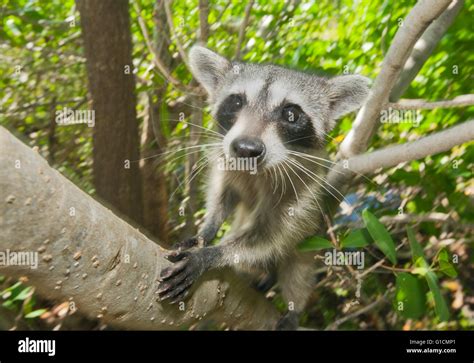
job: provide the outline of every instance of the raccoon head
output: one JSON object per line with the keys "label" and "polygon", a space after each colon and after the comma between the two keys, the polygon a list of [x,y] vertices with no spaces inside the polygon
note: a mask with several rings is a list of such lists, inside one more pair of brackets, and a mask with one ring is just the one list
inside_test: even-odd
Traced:
{"label": "raccoon head", "polygon": [[258,158],[259,165],[264,168],[272,167],[284,161],[289,150],[311,153],[324,146],[327,133],[331,130],[338,118],[359,108],[368,96],[370,79],[357,75],[340,76],[329,79],[272,65],[233,62],[206,48],[197,45],[192,47],[189,55],[191,71],[208,93],[212,116],[217,120],[221,132],[225,134],[223,145],[225,155],[233,157]]}

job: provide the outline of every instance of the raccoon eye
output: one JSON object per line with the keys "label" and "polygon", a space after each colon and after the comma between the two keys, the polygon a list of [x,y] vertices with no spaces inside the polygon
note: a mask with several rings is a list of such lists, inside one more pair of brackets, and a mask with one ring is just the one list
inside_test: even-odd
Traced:
{"label": "raccoon eye", "polygon": [[296,122],[301,118],[302,112],[301,108],[299,106],[292,104],[288,105],[286,105],[282,110],[282,118],[286,121],[291,123]]}
{"label": "raccoon eye", "polygon": [[226,112],[229,113],[234,113],[241,109],[243,107],[244,101],[243,97],[241,95],[237,94],[232,94],[227,98],[225,102],[226,108]]}

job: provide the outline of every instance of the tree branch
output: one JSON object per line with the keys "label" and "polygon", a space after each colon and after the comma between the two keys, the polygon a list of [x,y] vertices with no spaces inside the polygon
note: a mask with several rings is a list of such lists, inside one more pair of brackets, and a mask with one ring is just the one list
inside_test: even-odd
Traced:
{"label": "tree branch", "polygon": [[236,60],[240,60],[241,56],[241,50],[243,41],[245,36],[245,32],[249,22],[251,10],[253,6],[254,2],[254,0],[250,0],[247,4],[245,9],[245,13],[243,21],[239,30],[238,40],[236,48],[235,58]]}
{"label": "tree branch", "polygon": [[386,168],[395,166],[403,162],[420,159],[424,157],[446,151],[457,145],[474,140],[474,120],[470,120],[442,131],[438,132],[415,141],[399,145],[389,147],[369,153],[354,156],[346,160],[342,160],[335,165],[329,173],[327,177],[328,183],[337,187],[356,174],[364,174],[372,172],[379,168]]}
{"label": "tree branch", "polygon": [[374,301],[366,306],[347,315],[335,321],[327,326],[325,330],[335,330],[342,324],[357,317],[366,313],[372,310],[382,304],[387,302],[387,298],[389,294],[393,290],[387,290],[384,294]]}
{"label": "tree branch", "polygon": [[426,30],[421,37],[416,43],[410,56],[406,62],[399,78],[397,82],[391,91],[390,97],[390,101],[395,102],[400,98],[409,86],[433,51],[452,23],[464,4],[464,0],[454,0],[439,18],[434,21]]}
{"label": "tree branch", "polygon": [[199,8],[200,30],[200,41],[205,45],[206,45],[208,40],[209,34],[209,25],[208,21],[209,11],[209,5],[208,0],[199,0]]}
{"label": "tree branch", "polygon": [[446,100],[436,101],[432,102],[421,99],[403,99],[395,103],[388,103],[386,107],[391,107],[395,109],[404,110],[411,110],[426,109],[430,110],[440,108],[450,108],[471,106],[474,105],[474,94],[468,94],[456,97],[451,100]]}
{"label": "tree branch", "polygon": [[[452,218],[449,214],[435,212],[423,214],[420,215],[416,214],[405,214],[407,213],[391,216],[392,215],[382,216],[379,220],[384,224],[411,224],[413,223],[417,224],[425,222],[443,223],[444,225],[448,224],[457,227],[474,228],[474,224],[460,224],[460,220]],[[334,226],[328,231],[333,233],[342,229],[351,229],[360,228],[364,227],[364,223],[360,220],[352,223],[344,223],[338,224]]]}
{"label": "tree branch", "polygon": [[366,103],[359,112],[354,122],[352,129],[341,144],[340,153],[342,157],[349,157],[358,154],[366,149],[369,142],[378,125],[381,110],[388,101],[391,90],[417,41],[432,21],[438,17],[449,5],[452,0],[420,0],[410,12],[397,32],[384,60],[382,66],[382,68],[374,83]]}
{"label": "tree branch", "polygon": [[172,13],[170,7],[170,0],[164,0],[164,7],[168,24],[172,38],[176,43],[177,48],[180,56],[182,60],[189,72],[190,72],[191,68],[188,62],[187,56],[181,43],[176,33],[173,22],[173,18]]}
{"label": "tree branch", "polygon": [[141,14],[141,9],[139,5],[137,0],[133,0],[133,5],[137,14],[138,22],[147,47],[152,57],[153,62],[165,79],[171,84],[178,88],[183,89],[184,85],[178,80],[172,76],[170,71],[163,63],[157,53],[154,47],[150,37],[144,20]]}
{"label": "tree branch", "polygon": [[4,129],[0,127],[0,240],[0,250],[4,253],[8,250],[39,254],[37,269],[19,265],[8,264],[0,266],[1,273],[16,277],[27,276],[30,283],[36,287],[38,294],[51,299],[66,300],[71,298],[79,312],[95,319],[99,314],[105,323],[131,329],[174,329],[193,324],[204,318],[226,323],[230,328],[253,329],[270,329],[276,322],[278,314],[271,304],[229,270],[224,270],[208,273],[199,281],[191,298],[187,300],[181,311],[179,306],[156,302],[157,280],[161,269],[170,264],[162,255],[166,251],[89,196],[48,165],[46,161]]}

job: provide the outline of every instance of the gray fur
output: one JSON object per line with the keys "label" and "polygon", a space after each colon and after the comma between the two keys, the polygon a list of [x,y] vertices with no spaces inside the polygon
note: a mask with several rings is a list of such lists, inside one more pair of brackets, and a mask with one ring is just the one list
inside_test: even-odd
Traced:
{"label": "gray fur", "polygon": [[[215,117],[219,106],[230,94],[245,94],[247,103],[237,116],[235,122],[223,139],[223,150],[226,156],[230,156],[229,144],[237,137],[248,136],[257,137],[265,143],[266,151],[264,159],[260,161],[258,175],[251,175],[247,172],[218,170],[215,163],[210,163],[211,167],[207,197],[207,216],[198,234],[206,246],[214,239],[219,228],[226,218],[233,217],[231,231],[216,245],[197,249],[193,254],[200,257],[189,258],[188,275],[193,276],[209,269],[231,266],[243,271],[252,271],[256,269],[267,271],[276,270],[282,294],[292,312],[285,317],[285,322],[297,322],[294,316],[303,310],[311,292],[313,284],[313,258],[297,251],[297,244],[305,238],[321,231],[320,208],[320,194],[328,190],[337,193],[323,181],[326,169],[322,163],[299,156],[295,157],[292,152],[303,152],[309,158],[316,157],[325,158],[323,145],[309,149],[283,142],[276,130],[278,118],[272,110],[283,103],[296,103],[309,116],[317,138],[323,140],[334,124],[335,119],[360,107],[368,94],[368,80],[361,76],[345,76],[328,79],[271,65],[233,63],[205,48],[195,45],[190,51],[190,62],[194,75],[208,91],[212,113]],[[163,294],[170,294],[170,288],[166,288]],[[210,153],[210,161],[217,156]],[[299,167],[306,168],[304,173]],[[163,275],[168,276],[169,270]]]}

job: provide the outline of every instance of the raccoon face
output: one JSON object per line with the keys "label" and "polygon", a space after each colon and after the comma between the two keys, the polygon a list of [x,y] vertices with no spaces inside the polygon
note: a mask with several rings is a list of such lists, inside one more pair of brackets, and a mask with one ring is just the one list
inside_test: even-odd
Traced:
{"label": "raccoon face", "polygon": [[368,96],[370,81],[365,77],[354,75],[337,77],[328,79],[271,65],[233,63],[208,49],[200,46],[194,46],[190,52],[190,63],[192,72],[208,93],[213,117],[217,120],[220,130],[225,136],[223,142],[224,153],[229,157],[256,158],[262,167],[272,167],[284,161],[289,150],[311,153],[324,147],[326,134],[332,129],[336,120],[345,114],[358,109]]}

